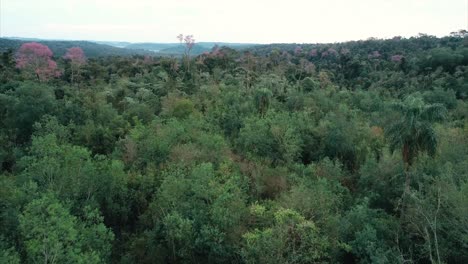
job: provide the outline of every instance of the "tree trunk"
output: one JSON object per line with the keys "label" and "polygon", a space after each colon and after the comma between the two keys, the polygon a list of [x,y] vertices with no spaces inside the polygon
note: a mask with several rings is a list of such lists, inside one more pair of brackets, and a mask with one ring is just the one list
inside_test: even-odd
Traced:
{"label": "tree trunk", "polygon": [[402,151],[402,155],[404,164],[405,182],[405,193],[407,193],[409,192],[410,182],[409,168],[411,164],[410,163],[410,154],[409,147],[407,143],[406,142],[403,146]]}

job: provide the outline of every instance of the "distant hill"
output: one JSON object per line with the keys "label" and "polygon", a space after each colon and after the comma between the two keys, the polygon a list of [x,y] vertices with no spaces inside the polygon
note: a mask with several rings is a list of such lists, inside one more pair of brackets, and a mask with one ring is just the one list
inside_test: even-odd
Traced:
{"label": "distant hill", "polygon": [[129,45],[133,43],[130,42],[114,41],[90,41],[95,43],[107,45],[122,48],[124,48]]}
{"label": "distant hill", "polygon": [[[185,46],[181,45],[182,44],[177,44],[177,45],[170,47],[164,49],[159,51],[159,53],[168,54],[184,54],[185,50]],[[195,44],[192,49],[191,52],[192,55],[197,55],[202,54],[202,53],[211,51],[212,47],[209,47],[198,44]]]}
{"label": "distant hill", "polygon": [[130,43],[129,45],[125,46],[125,48],[132,49],[139,49],[148,50],[156,52],[158,52],[162,50],[179,46],[181,45],[178,43]]}
{"label": "distant hill", "polygon": [[[184,53],[185,49],[184,45],[179,43],[133,43],[124,47],[130,49],[136,49],[147,50],[155,52],[162,54],[168,54],[179,55]],[[220,47],[224,46],[229,47],[235,49],[240,49],[249,48],[257,45],[258,44],[240,43],[213,42],[200,42],[195,44],[190,54],[197,55],[204,53],[202,52],[207,52],[211,51],[214,46],[217,45]]]}
{"label": "distant hill", "polygon": [[148,50],[134,49],[121,48],[109,45],[103,44],[99,44],[94,42],[86,41],[73,41],[51,40],[29,39],[7,38],[0,38],[0,52],[5,51],[9,49],[17,50],[23,43],[34,41],[46,45],[51,49],[55,56],[59,57],[64,55],[67,49],[71,47],[78,47],[82,48],[85,53],[87,57],[115,56],[149,55],[156,55],[155,53]]}
{"label": "distant hill", "polygon": [[[0,38],[0,52],[10,49],[17,50],[24,42],[38,42],[48,46],[53,51],[55,56],[63,56],[68,48],[77,46],[82,48],[85,53],[88,57],[113,56],[151,55],[168,56],[179,56],[185,53],[185,48],[183,44],[177,43],[138,43],[111,41],[80,41],[58,40],[47,40],[32,38]],[[224,46],[239,50],[242,49],[256,47],[259,44],[239,43],[215,42],[200,42],[195,44],[191,52],[192,55],[198,55],[212,50],[216,44],[220,47]]]}

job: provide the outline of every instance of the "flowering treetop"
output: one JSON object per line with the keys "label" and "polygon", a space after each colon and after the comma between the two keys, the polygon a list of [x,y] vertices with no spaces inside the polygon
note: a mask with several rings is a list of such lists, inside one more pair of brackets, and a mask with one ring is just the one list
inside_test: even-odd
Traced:
{"label": "flowering treetop", "polygon": [[56,62],[52,60],[53,53],[47,46],[36,42],[32,42],[28,43],[24,43],[19,49],[16,56],[16,67],[20,69],[24,70],[32,74],[35,74],[38,79],[44,81],[52,77],[56,77],[60,76],[60,72],[57,70],[57,66]]}
{"label": "flowering treetop", "polygon": [[183,34],[179,34],[177,37],[180,43],[184,43],[185,45],[185,54],[188,56],[191,50],[195,44],[195,40],[193,36],[194,35],[188,35],[184,36]]}
{"label": "flowering treetop", "polygon": [[294,51],[295,56],[296,55],[300,55],[302,53],[303,49],[299,46],[297,46]]}
{"label": "flowering treetop", "polygon": [[400,63],[404,57],[405,56],[399,55],[395,55],[391,56],[391,61],[395,62]]}
{"label": "flowering treetop", "polygon": [[86,62],[86,58],[83,51],[80,47],[73,47],[68,49],[66,54],[64,55],[64,59],[70,60],[72,64],[79,65],[84,65]]}

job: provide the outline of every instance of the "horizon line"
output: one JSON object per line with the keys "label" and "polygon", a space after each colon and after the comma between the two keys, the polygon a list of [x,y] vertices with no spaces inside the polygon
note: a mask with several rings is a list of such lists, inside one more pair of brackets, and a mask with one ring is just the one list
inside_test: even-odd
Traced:
{"label": "horizon line", "polygon": [[[349,42],[353,42],[375,40],[390,40],[398,37],[402,39],[407,39],[424,36],[429,36],[439,38],[449,37],[451,33],[467,31],[464,29],[460,29],[458,30],[452,31],[442,36],[438,36],[425,33],[419,33],[416,35],[407,37],[399,35],[387,38],[369,37],[365,39],[356,39],[343,41],[327,42],[272,42],[266,43],[244,42],[215,41],[200,41],[194,43],[216,43],[241,44],[262,45],[285,44],[336,44]],[[102,42],[127,43],[132,44],[181,44],[175,41],[173,42],[144,41],[135,41],[137,42],[122,40],[103,40],[81,39],[62,39],[48,38],[32,37],[10,36],[0,36],[0,38],[9,39],[25,40],[29,39],[33,40],[52,41],[76,41],[95,42],[93,43]]]}

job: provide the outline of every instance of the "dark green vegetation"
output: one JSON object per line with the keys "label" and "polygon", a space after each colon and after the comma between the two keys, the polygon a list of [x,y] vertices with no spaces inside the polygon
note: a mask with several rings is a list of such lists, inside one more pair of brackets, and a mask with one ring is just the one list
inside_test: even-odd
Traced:
{"label": "dark green vegetation", "polygon": [[408,39],[376,40],[320,45],[272,45],[255,47],[249,52],[223,48],[203,56],[179,59],[170,58],[116,57],[90,58],[71,82],[70,65],[59,58],[55,58],[63,72],[62,77],[43,82],[31,79],[15,68],[13,53],[3,52],[0,68],[0,263],[376,263],[468,263],[468,39],[463,33],[442,38],[423,35]]}

